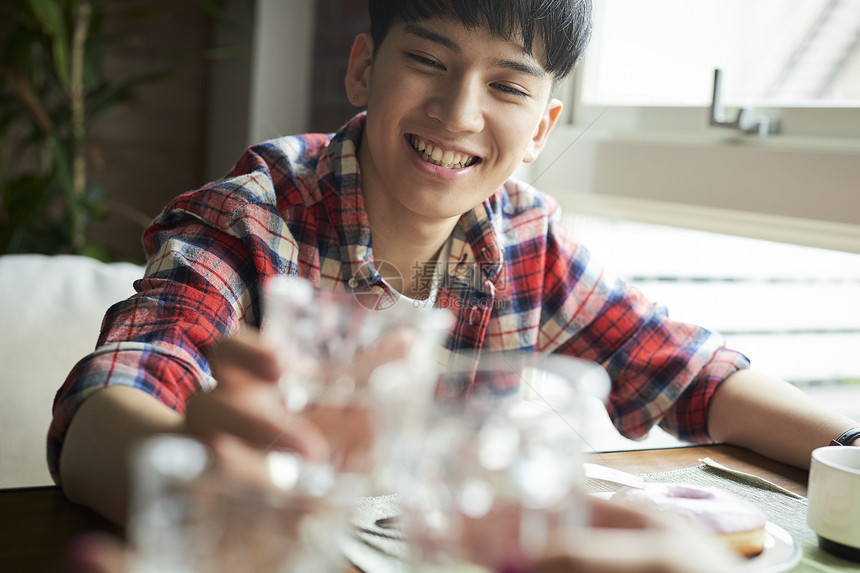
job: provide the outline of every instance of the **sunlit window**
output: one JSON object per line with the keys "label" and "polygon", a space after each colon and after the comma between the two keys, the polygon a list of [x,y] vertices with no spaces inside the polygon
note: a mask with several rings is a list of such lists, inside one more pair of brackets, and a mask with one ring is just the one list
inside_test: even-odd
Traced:
{"label": "sunlit window", "polygon": [[714,68],[723,70],[723,101],[730,105],[759,105],[805,107],[860,106],[860,0],[595,0],[595,33],[584,68],[582,102],[587,105],[650,106],[707,106],[711,99]]}

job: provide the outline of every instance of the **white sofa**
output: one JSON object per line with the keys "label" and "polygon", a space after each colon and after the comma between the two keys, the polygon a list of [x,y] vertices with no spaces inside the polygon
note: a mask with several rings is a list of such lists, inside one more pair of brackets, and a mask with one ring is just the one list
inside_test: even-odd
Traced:
{"label": "white sofa", "polygon": [[0,488],[38,486],[52,483],[45,461],[46,440],[54,395],[75,363],[94,348],[104,313],[108,306],[134,293],[132,282],[143,275],[143,267],[128,263],[105,263],[81,256],[0,255],[0,326],[3,332],[0,344]]}

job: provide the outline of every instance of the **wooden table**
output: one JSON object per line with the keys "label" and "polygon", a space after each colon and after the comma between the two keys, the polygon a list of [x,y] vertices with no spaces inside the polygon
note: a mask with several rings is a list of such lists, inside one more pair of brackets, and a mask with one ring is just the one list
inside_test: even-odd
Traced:
{"label": "wooden table", "polygon": [[[68,501],[59,489],[54,487],[0,490],[0,571],[21,572],[62,572],[62,558],[67,544],[79,534],[89,531],[104,531],[122,535],[122,530],[91,511]],[[807,472],[768,459],[743,449],[731,446],[697,446],[677,448],[589,454],[589,461],[634,473],[660,472],[696,466],[701,458],[708,457],[731,468],[757,475],[802,495],[806,495]]]}
{"label": "wooden table", "polygon": [[63,573],[63,555],[68,543],[79,534],[90,531],[102,531],[122,535],[121,529],[87,508],[71,503],[57,487],[32,488],[0,490],[0,571],[21,573],[38,572]]}
{"label": "wooden table", "polygon": [[805,497],[807,493],[808,472],[764,457],[742,448],[724,445],[673,448],[653,450],[624,451],[589,454],[589,461],[632,473],[653,473],[693,467],[700,465],[699,459],[707,457],[730,468],[759,476]]}

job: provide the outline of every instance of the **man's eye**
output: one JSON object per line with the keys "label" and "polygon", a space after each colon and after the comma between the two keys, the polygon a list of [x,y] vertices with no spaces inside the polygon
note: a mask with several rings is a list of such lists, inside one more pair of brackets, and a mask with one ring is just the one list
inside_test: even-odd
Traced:
{"label": "man's eye", "polygon": [[407,53],[406,55],[409,59],[422,65],[436,69],[444,69],[444,66],[435,61],[420,55],[411,53]]}
{"label": "man's eye", "polygon": [[491,85],[504,94],[511,95],[517,97],[523,98],[528,97],[526,93],[509,85],[496,83]]}

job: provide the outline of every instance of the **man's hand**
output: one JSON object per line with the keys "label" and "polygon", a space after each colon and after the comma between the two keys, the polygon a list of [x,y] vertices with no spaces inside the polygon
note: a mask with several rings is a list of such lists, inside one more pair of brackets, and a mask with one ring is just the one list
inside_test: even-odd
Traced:
{"label": "man's hand", "polygon": [[218,385],[212,391],[199,391],[187,401],[186,426],[188,433],[210,446],[218,466],[231,476],[262,485],[270,484],[266,462],[266,453],[273,451],[293,451],[311,461],[322,462],[328,459],[329,447],[323,435],[302,413],[292,412],[286,408],[278,383],[282,373],[276,353],[264,344],[256,332],[246,331],[236,336],[224,339],[217,344],[209,358]]}
{"label": "man's hand", "polygon": [[218,379],[218,386],[210,392],[198,392],[187,401],[187,417],[171,409],[141,390],[124,386],[110,386],[97,391],[78,409],[70,425],[61,454],[60,469],[64,493],[73,501],[89,506],[112,521],[123,524],[127,517],[131,478],[129,467],[130,454],[139,442],[154,435],[168,433],[193,435],[211,447],[218,465],[235,477],[251,483],[271,485],[266,464],[266,453],[275,450],[290,450],[316,461],[327,460],[329,450],[325,438],[304,416],[286,411],[278,386],[281,370],[274,352],[263,345],[256,333],[248,332],[219,342],[211,355],[211,363]]}
{"label": "man's hand", "polygon": [[[290,365],[279,363],[278,354],[256,331],[244,331],[238,335],[225,339],[216,344],[209,357],[217,385],[212,391],[199,391],[187,401],[186,424],[187,431],[210,447],[219,466],[234,477],[262,485],[270,484],[265,454],[274,451],[288,451],[297,453],[310,462],[330,462],[340,469],[369,470],[373,433],[373,407],[365,394],[361,400],[347,398],[346,402],[328,403],[326,390],[321,391],[319,403],[313,402],[303,411],[292,411],[287,408],[279,384],[284,373],[289,371]],[[387,334],[376,344],[364,350],[339,374],[350,379],[357,393],[364,392],[371,372],[380,364],[406,356],[414,339],[413,333],[401,329]]]}
{"label": "man's hand", "polygon": [[526,568],[537,573],[722,573],[733,570],[738,566],[740,559],[716,540],[709,532],[693,527],[688,523],[646,514],[634,509],[589,496],[591,519],[590,525],[576,532],[571,542],[562,547],[551,548],[542,559]]}
{"label": "man's hand", "polygon": [[738,566],[739,558],[707,532],[688,523],[660,516],[650,515],[598,498],[591,498],[592,526],[580,531],[573,544],[542,561],[535,571],[542,573],[553,573],[563,571],[575,571],[579,573],[722,573],[733,570]]}

